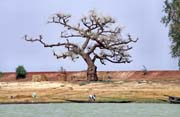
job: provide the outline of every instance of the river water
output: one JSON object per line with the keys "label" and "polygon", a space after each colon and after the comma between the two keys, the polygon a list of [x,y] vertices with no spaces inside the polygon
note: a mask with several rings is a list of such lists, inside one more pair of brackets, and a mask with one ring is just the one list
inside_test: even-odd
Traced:
{"label": "river water", "polygon": [[133,103],[123,104],[103,103],[99,104],[95,103],[67,103],[61,103],[59,104],[16,104],[4,105],[0,105],[0,117],[180,117],[180,105],[176,104],[149,104]]}

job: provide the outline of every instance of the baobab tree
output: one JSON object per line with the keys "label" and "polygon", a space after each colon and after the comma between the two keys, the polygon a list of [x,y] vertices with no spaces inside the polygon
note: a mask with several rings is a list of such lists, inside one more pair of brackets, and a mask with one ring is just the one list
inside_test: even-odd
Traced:
{"label": "baobab tree", "polygon": [[[71,15],[62,13],[58,13],[51,16],[49,21],[47,22],[57,24],[63,27],[65,31],[61,31],[60,39],[59,42],[51,44],[47,44],[43,39],[43,35],[39,35],[38,38],[33,38],[26,35],[25,34],[25,39],[26,41],[35,42],[39,42],[45,47],[53,48],[54,47],[64,47],[67,51],[64,52],[60,54],[54,51],[53,53],[57,58],[58,59],[62,58],[65,59],[69,57],[73,60],[82,57],[83,59],[86,63],[88,67],[87,70],[87,80],[92,81],[96,81],[98,80],[97,73],[97,68],[95,64],[95,61],[99,60],[100,62],[101,63],[105,65],[105,62],[108,61],[114,63],[129,63],[133,60],[130,60],[131,56],[129,55],[128,51],[132,49],[132,46],[129,46],[129,43],[134,42],[138,41],[137,40],[133,40],[130,35],[127,35],[127,38],[123,39],[121,35],[121,27],[117,25],[115,21],[112,17],[99,15],[93,10],[91,12],[90,10],[88,15],[81,18],[79,23],[75,25],[71,24],[70,20],[73,20],[71,19]],[[72,40],[75,39],[82,40],[82,43],[77,44]]]}

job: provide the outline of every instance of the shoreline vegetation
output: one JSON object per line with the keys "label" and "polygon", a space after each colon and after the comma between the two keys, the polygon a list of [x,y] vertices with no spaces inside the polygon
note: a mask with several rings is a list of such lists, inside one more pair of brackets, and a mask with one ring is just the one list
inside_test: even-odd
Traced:
{"label": "shoreline vegetation", "polygon": [[[26,81],[24,79],[16,80],[12,80],[15,78],[13,74],[3,74],[3,77],[0,78],[0,104],[34,104],[57,103],[89,103],[88,98],[89,94],[93,94],[97,95],[95,103],[168,103],[168,97],[167,95],[180,97],[180,72],[176,71],[162,72],[157,71],[155,72],[149,72],[145,75],[143,75],[143,72],[108,72],[108,75],[111,74],[111,79],[102,79],[99,81],[95,82],[81,81],[73,80],[63,81],[57,78],[57,74],[58,73],[53,73],[46,76],[46,81],[41,81],[41,77],[35,73],[36,77],[31,74],[31,76],[27,76]],[[82,77],[82,74],[78,74],[75,78]],[[100,74],[101,79],[102,75],[107,76],[107,74]],[[54,78],[56,80],[48,80]],[[34,76],[36,80],[32,79]],[[56,74],[54,77],[53,74]]]}

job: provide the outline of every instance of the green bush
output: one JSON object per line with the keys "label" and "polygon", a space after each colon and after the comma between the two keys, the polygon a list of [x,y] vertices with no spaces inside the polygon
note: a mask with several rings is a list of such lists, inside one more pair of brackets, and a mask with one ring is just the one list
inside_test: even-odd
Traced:
{"label": "green bush", "polygon": [[26,71],[24,67],[22,66],[18,66],[16,69],[16,79],[21,79],[26,78]]}
{"label": "green bush", "polygon": [[3,75],[2,71],[1,73],[0,71],[0,77],[4,76]]}

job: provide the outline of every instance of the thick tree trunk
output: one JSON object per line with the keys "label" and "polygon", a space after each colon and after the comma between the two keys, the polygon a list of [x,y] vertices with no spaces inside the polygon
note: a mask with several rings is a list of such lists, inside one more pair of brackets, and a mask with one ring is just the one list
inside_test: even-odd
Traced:
{"label": "thick tree trunk", "polygon": [[98,80],[97,73],[97,67],[94,65],[88,65],[87,74],[87,80],[92,81],[97,81]]}
{"label": "thick tree trunk", "polygon": [[97,72],[97,68],[94,63],[91,59],[89,55],[87,54],[83,54],[82,56],[85,61],[86,62],[88,67],[87,72],[87,80],[90,81],[97,81],[98,79]]}

